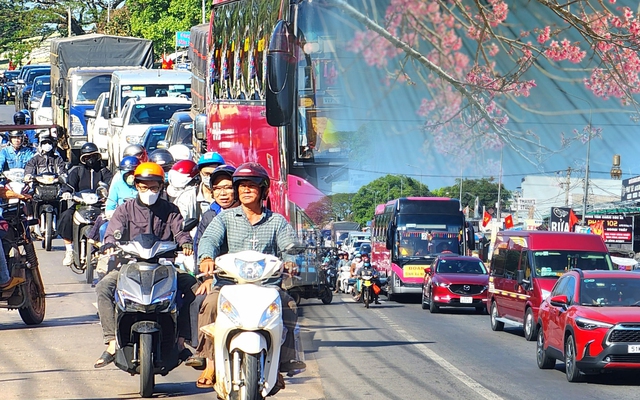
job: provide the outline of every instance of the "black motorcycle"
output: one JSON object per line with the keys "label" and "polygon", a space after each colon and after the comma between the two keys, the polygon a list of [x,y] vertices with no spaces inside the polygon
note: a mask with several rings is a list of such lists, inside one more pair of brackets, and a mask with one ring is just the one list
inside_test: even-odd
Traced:
{"label": "black motorcycle", "polygon": [[63,210],[62,207],[64,202],[60,201],[64,179],[53,173],[45,173],[33,177],[33,195],[35,206],[34,215],[38,217],[40,229],[43,239],[42,246],[47,251],[51,251],[52,241],[57,235],[57,221],[60,214]]}
{"label": "black motorcycle", "polygon": [[107,198],[108,188],[106,184],[101,184],[97,191],[86,190],[76,193],[72,198],[76,205],[75,211],[73,215],[73,231],[74,255],[74,261],[70,266],[73,272],[80,274],[86,273],[86,283],[93,283],[95,267],[97,263],[97,258],[93,256],[93,243],[90,239],[89,232],[93,227],[97,219],[104,211],[104,200]]}
{"label": "black motorcycle", "polygon": [[2,239],[3,248],[9,271],[11,277],[20,277],[24,279],[23,283],[9,290],[0,293],[0,308],[17,309],[23,321],[28,325],[37,325],[43,321],[45,314],[45,295],[44,284],[39,269],[39,264],[28,226],[39,223],[37,219],[28,220],[25,208],[25,203],[21,201],[0,204],[3,217],[6,221],[8,226],[7,232]]}

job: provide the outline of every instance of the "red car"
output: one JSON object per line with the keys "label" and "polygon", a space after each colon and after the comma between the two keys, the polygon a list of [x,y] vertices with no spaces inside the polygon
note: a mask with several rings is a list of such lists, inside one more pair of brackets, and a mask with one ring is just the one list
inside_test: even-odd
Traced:
{"label": "red car", "polygon": [[489,274],[485,266],[481,260],[475,257],[452,255],[440,255],[433,262],[430,267],[426,267],[422,290],[422,309],[429,308],[431,313],[437,312],[441,306],[462,307],[475,307],[478,312],[486,312],[486,306]]}
{"label": "red car", "polygon": [[549,297],[544,300],[539,311],[537,345],[537,364],[540,369],[553,369],[557,360],[565,361],[567,381],[572,382],[579,381],[584,374],[591,374],[616,369],[640,369],[640,307],[640,273],[624,271],[586,271],[575,269],[567,272],[557,281]]}

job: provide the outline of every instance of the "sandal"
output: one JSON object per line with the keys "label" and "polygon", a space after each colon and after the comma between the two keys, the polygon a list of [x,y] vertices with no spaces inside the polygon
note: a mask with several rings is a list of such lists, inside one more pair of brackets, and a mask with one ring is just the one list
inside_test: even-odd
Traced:
{"label": "sandal", "polygon": [[101,368],[111,363],[115,360],[115,355],[111,354],[107,351],[104,351],[100,357],[94,364],[94,368]]}
{"label": "sandal", "polygon": [[185,365],[193,368],[197,370],[204,370],[206,367],[206,358],[193,355],[189,357],[185,360]]}
{"label": "sandal", "polygon": [[22,283],[25,282],[25,279],[20,277],[11,277],[9,281],[3,284],[0,284],[0,291],[6,291],[12,289]]}
{"label": "sandal", "polygon": [[199,388],[204,389],[213,388],[214,386],[213,378],[214,374],[214,370],[205,370],[200,376],[196,382],[196,387]]}

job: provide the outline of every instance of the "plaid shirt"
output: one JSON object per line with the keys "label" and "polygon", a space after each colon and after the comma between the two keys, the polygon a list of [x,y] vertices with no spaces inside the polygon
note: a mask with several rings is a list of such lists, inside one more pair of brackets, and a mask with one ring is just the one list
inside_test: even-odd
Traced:
{"label": "plaid shirt", "polygon": [[233,253],[246,250],[252,250],[267,254],[278,256],[285,250],[296,242],[294,230],[282,215],[275,213],[268,209],[263,210],[262,218],[255,225],[251,225],[241,206],[230,209],[224,210],[213,219],[204,232],[199,242],[198,249],[198,260],[205,258],[215,258],[222,254],[221,249],[228,246],[228,252]]}

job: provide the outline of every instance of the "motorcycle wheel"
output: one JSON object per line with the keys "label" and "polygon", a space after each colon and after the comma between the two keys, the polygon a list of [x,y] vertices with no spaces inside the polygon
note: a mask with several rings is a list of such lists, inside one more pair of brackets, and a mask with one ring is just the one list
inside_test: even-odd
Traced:
{"label": "motorcycle wheel", "polygon": [[94,274],[95,264],[92,258],[92,254],[93,246],[85,235],[84,241],[85,251],[84,251],[86,270],[86,283],[92,284],[94,279]]}
{"label": "motorcycle wheel", "polygon": [[26,325],[38,325],[44,320],[46,305],[44,293],[42,293],[34,278],[32,270],[27,269],[25,270],[26,278],[26,282],[23,288],[26,298],[25,306],[19,309],[19,314]]}
{"label": "motorcycle wheel", "polygon": [[78,234],[77,243],[74,243],[74,250],[75,248],[74,256],[74,261],[76,269],[80,270],[80,273],[84,272],[87,266],[86,247],[87,238],[86,236],[88,232],[91,227],[87,225],[81,228]]}
{"label": "motorcycle wheel", "polygon": [[333,293],[330,287],[328,287],[325,289],[325,293],[324,295],[321,299],[322,303],[326,305],[331,303],[333,298]]}
{"label": "motorcycle wheel", "polygon": [[368,288],[364,288],[363,291],[363,301],[366,308],[369,308],[370,300],[370,295],[369,293],[370,289]]}
{"label": "motorcycle wheel", "polygon": [[45,216],[45,226],[44,243],[44,247],[46,251],[51,251],[52,246],[53,234],[53,217],[52,213],[46,213]]}
{"label": "motorcycle wheel", "polygon": [[151,334],[145,333],[147,334],[140,334],[139,366],[140,378],[140,393],[141,397],[146,398],[152,397],[154,389],[154,380],[153,355],[152,350],[153,342],[153,338]]}
{"label": "motorcycle wheel", "polygon": [[264,399],[261,394],[259,388],[259,381],[261,373],[260,368],[259,355],[251,354],[244,354],[244,358],[241,367],[241,376],[243,379],[244,385],[240,387],[240,392],[232,392],[232,394],[237,394],[237,400],[260,400]]}

